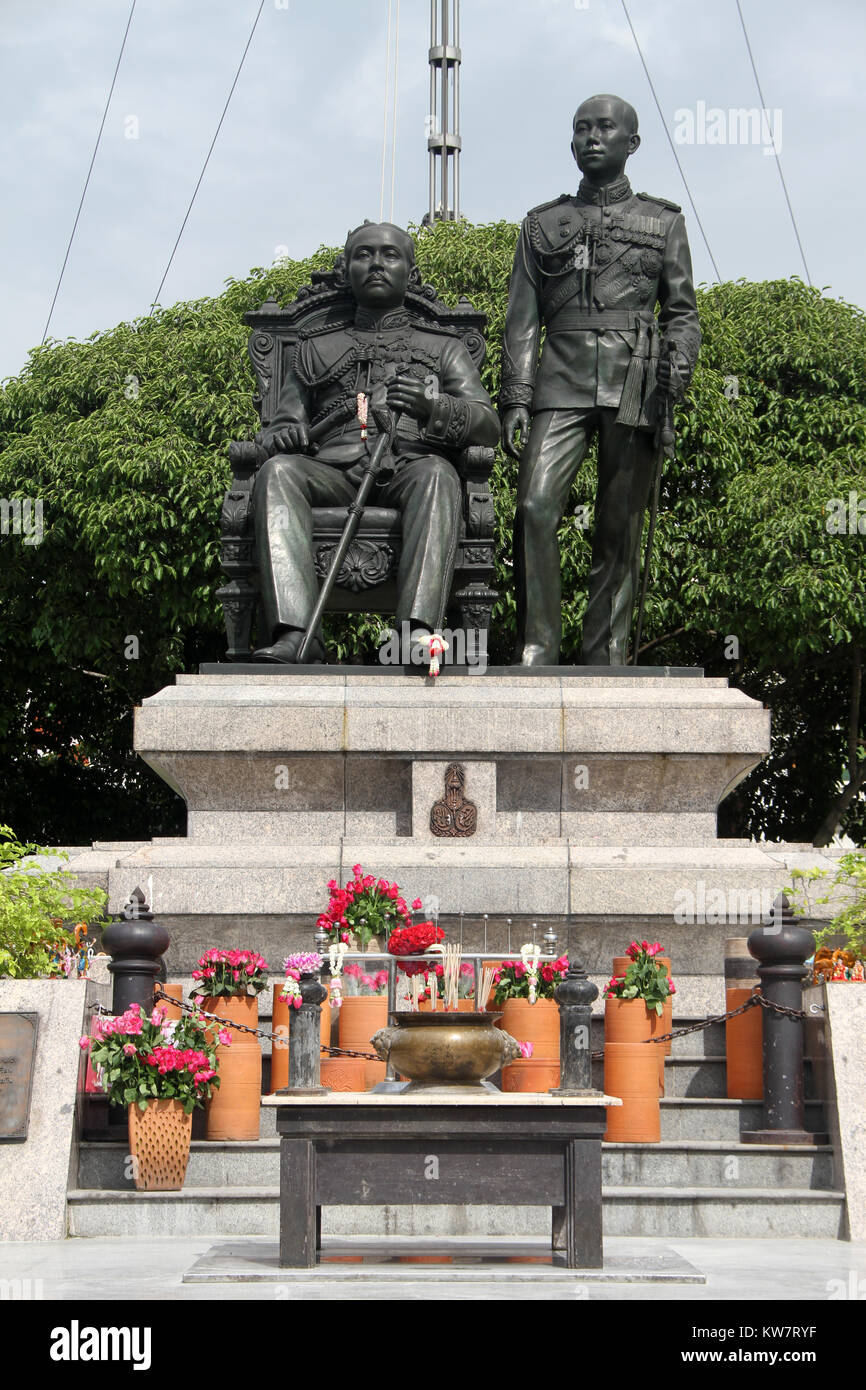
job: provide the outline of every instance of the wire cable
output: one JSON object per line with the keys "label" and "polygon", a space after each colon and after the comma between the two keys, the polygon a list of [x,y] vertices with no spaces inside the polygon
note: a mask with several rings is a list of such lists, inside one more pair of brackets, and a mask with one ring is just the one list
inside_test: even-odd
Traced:
{"label": "wire cable", "polygon": [[[813,283],[809,271],[797,223],[782,170],[780,155],[775,143],[775,139],[769,118],[766,122],[782,187],[808,283],[811,287]],[[736,0],[737,8],[751,65],[761,104],[762,126],[768,109],[765,102],[740,2]]]}
{"label": "wire cable", "polygon": [[721,283],[721,276],[702,223],[674,143],[671,136],[653,83],[624,0],[620,0],[630,30],[667,138],[694,215],[717,279]]}
{"label": "wire cable", "polygon": [[243,67],[266,0],[261,0],[260,4],[218,123],[206,157],[197,181],[194,190],[157,291],[149,311],[149,317],[153,313],[167,277],[200,187]]}
{"label": "wire cable", "polygon": [[131,7],[119,52],[93,152],[75,218],[41,340],[41,345],[45,342],[76,232],[105,125],[136,4],[136,0],[132,0]]}

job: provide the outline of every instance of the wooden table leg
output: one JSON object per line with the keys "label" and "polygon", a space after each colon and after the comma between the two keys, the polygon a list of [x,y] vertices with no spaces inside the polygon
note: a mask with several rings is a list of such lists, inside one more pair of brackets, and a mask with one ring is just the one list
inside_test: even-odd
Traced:
{"label": "wooden table leg", "polygon": [[566,1233],[567,1217],[567,1206],[553,1206],[551,1210],[552,1219],[551,1224],[551,1251],[562,1251],[566,1249],[567,1237]]}
{"label": "wooden table leg", "polygon": [[601,1139],[581,1139],[567,1142],[565,1157],[566,1201],[566,1263],[568,1268],[601,1268],[603,1264]]}
{"label": "wooden table leg", "polygon": [[315,1149],[313,1141],[282,1137],[280,1148],[280,1241],[279,1262],[282,1267],[315,1267],[317,1260],[316,1180]]}

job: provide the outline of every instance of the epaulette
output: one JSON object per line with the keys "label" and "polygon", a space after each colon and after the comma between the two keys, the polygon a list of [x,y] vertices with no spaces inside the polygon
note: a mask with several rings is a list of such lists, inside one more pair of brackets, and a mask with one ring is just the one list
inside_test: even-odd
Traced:
{"label": "epaulette", "polygon": [[554,207],[563,202],[571,199],[571,194],[565,193],[554,199],[530,209],[526,216],[531,216],[552,207]]}
{"label": "epaulette", "polygon": [[347,326],[351,326],[351,320],[347,323],[342,321],[302,327],[298,332],[297,337],[298,342],[304,341],[322,335],[339,331],[344,331]]}
{"label": "epaulette", "polygon": [[652,202],[676,213],[680,213],[682,210],[681,206],[669,200],[642,192],[638,192],[635,196],[640,199],[647,201]]}

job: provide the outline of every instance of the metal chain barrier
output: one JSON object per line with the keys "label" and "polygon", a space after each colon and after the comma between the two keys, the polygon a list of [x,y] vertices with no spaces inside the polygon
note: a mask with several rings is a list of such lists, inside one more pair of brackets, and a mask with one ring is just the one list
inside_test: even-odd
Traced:
{"label": "metal chain barrier", "polygon": [[[188,1014],[197,1013],[199,1017],[218,1023],[221,1027],[228,1028],[280,1043],[284,1044],[286,1039],[284,1034],[271,1032],[241,1024],[231,1022],[221,1017],[196,1008],[196,1006],[167,995],[157,986],[154,992],[155,1002],[166,1002]],[[332,1056],[356,1058],[372,1061],[381,1061],[376,1054],[332,1047],[322,1044],[320,1050]],[[97,1003],[90,1006],[92,1012],[111,1017],[115,1017],[111,1010]]]}
{"label": "metal chain barrier", "polygon": [[[703,1030],[715,1024],[724,1023],[727,1019],[735,1017],[754,1007],[759,1006],[788,1017],[795,1021],[805,1021],[807,1016],[804,1010],[796,1010],[769,1000],[760,994],[756,994],[736,1009],[708,1018],[690,1026],[673,1030],[667,1034],[641,1040],[653,1044],[662,1043]],[[604,1051],[593,1051],[591,1060],[604,1060]]]}
{"label": "metal chain barrier", "polygon": [[[795,1021],[806,1021],[805,1010],[796,1010],[769,1000],[760,994],[755,994],[738,1008],[706,1019],[692,1025],[673,1030],[666,1034],[643,1040],[651,1044],[661,1043],[692,1034],[742,1014],[754,1007],[759,1006],[785,1016]],[[167,995],[157,986],[153,996],[158,1003],[164,1001],[188,1013],[193,1013],[226,1027],[275,1042],[284,1043],[286,1038],[282,1035],[232,1022],[199,1009],[195,1006]],[[374,1061],[380,1060],[376,1054],[340,1048],[322,1044],[320,1050],[330,1056],[355,1058]],[[97,1003],[90,1006],[92,1012],[113,1017],[111,1010]],[[591,1052],[592,1061],[601,1061],[604,1057],[603,1050]]]}

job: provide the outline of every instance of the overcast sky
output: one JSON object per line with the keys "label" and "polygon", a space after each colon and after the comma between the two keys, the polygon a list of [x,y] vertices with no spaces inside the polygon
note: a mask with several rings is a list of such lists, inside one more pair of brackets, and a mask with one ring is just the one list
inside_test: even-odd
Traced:
{"label": "overcast sky", "polygon": [[[627,166],[634,187],[684,203],[698,282],[716,278],[664,130],[671,133],[721,277],[759,280],[805,273],[769,140],[745,141],[727,113],[760,105],[734,0],[625,0],[665,117],[658,114],[620,0],[462,0],[461,68],[462,212],[473,221],[518,220],[531,206],[577,186],[569,147],[572,110],[594,91],[620,93],[638,108],[643,145]],[[252,46],[160,300],[165,303],[219,293],[226,278],[271,262],[282,246],[297,257],[343,240],[348,229],[380,210],[388,0],[266,0]],[[123,61],[50,331],[51,337],[81,337],[145,313],[155,295],[259,6],[259,0],[137,0]],[[29,348],[40,341],[95,141],[130,8],[130,0],[0,0],[3,207],[0,231],[3,321],[0,378],[20,371]],[[866,4],[859,0],[741,0],[811,278],[834,295],[866,306],[862,135],[866,92]],[[400,7],[394,221],[420,221],[427,202],[428,0],[402,0]],[[385,215],[390,211],[391,168],[387,169]]]}

